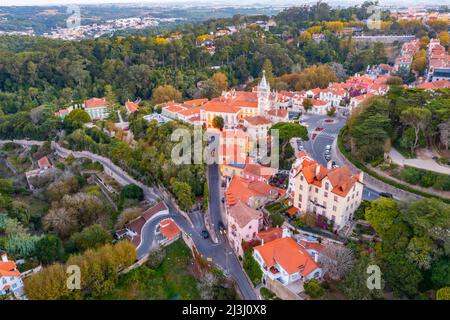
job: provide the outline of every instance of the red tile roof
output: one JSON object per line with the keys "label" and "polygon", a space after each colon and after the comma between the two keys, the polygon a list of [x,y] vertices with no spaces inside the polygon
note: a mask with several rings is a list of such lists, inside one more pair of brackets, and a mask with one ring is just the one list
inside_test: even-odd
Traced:
{"label": "red tile roof", "polygon": [[298,272],[304,277],[308,275],[319,267],[318,265],[305,249],[302,247],[290,237],[280,238],[253,248],[258,251],[264,261],[267,268],[269,269],[278,265],[280,266],[290,275]]}
{"label": "red tile roof", "polygon": [[237,176],[233,176],[226,193],[227,204],[231,206],[235,205],[239,201],[246,203],[253,197],[267,197],[274,196],[278,197],[282,194],[281,190],[263,182],[257,181],[250,181]]}
{"label": "red tile roof", "polygon": [[128,101],[125,105],[128,111],[128,112],[133,113],[139,110],[139,106],[136,103]]}
{"label": "red tile roof", "polygon": [[270,228],[270,229],[262,231],[261,230],[258,234],[257,232],[257,238],[258,238],[266,243],[282,237],[283,230],[281,229],[283,228]]}
{"label": "red tile roof", "polygon": [[250,207],[240,201],[238,201],[235,205],[231,206],[228,210],[230,215],[232,216],[239,226],[240,228],[244,228],[246,226],[252,221],[254,220],[258,220],[262,218],[262,212],[261,212]]}
{"label": "red tile roof", "polygon": [[171,219],[165,219],[160,222],[159,227],[160,225],[160,232],[168,239],[172,239],[179,235],[181,231],[177,224]]}
{"label": "red tile roof", "polygon": [[51,165],[48,158],[45,156],[38,160],[38,167],[41,169],[50,167]]}
{"label": "red tile roof", "polygon": [[446,80],[439,80],[441,81],[430,82],[424,83],[420,85],[417,86],[417,88],[428,90],[435,90],[443,88],[450,88],[450,81]]}
{"label": "red tile roof", "polygon": [[253,117],[248,117],[244,118],[245,121],[254,126],[261,125],[269,125],[273,123],[267,118],[263,116],[255,116]]}
{"label": "red tile roof", "polygon": [[101,98],[93,98],[89,99],[84,102],[85,106],[85,108],[94,108],[107,107],[107,102],[105,97]]}
{"label": "red tile roof", "polygon": [[4,276],[7,277],[16,277],[20,276],[20,272],[17,269],[16,263],[12,261],[8,261],[6,262],[0,261],[0,278]]}

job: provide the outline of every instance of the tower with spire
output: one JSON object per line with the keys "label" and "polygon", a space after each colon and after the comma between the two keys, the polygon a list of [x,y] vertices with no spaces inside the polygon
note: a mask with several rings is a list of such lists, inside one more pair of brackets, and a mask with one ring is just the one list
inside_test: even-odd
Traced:
{"label": "tower with spire", "polygon": [[258,107],[258,114],[260,115],[264,115],[270,108],[270,86],[266,79],[265,74],[265,70],[263,70],[263,75],[261,81],[258,85],[257,87]]}

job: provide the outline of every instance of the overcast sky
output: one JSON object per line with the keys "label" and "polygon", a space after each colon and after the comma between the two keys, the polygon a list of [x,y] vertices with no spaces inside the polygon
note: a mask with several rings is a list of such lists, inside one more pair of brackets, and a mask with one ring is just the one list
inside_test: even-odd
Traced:
{"label": "overcast sky", "polygon": [[[9,6],[13,5],[17,6],[32,5],[55,5],[78,4],[93,4],[116,3],[155,3],[186,2],[199,3],[212,2],[207,0],[0,0],[0,6]],[[310,3],[314,1],[310,0],[224,0],[221,2],[228,3],[242,4],[249,3],[266,3],[264,4],[284,3],[293,4]],[[408,3],[415,4],[421,3],[422,4],[445,4],[450,5],[450,0],[380,0],[380,4],[404,4]],[[349,3],[349,2],[357,4],[364,2],[364,0],[346,0],[341,2]],[[329,2],[340,3],[337,0],[326,1]],[[216,3],[222,1],[212,0]]]}

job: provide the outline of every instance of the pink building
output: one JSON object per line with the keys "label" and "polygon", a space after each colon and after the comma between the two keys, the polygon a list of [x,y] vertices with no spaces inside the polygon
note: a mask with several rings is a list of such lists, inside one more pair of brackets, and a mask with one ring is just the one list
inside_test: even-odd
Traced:
{"label": "pink building", "polygon": [[231,246],[238,255],[243,255],[242,243],[243,241],[247,242],[253,240],[261,227],[263,223],[263,216],[262,212],[251,208],[239,201],[238,203],[227,209],[228,231],[228,236]]}

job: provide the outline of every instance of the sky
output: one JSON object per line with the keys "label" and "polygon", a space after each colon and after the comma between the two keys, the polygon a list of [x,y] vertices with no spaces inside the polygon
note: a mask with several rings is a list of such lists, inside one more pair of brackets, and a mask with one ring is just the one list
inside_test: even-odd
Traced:
{"label": "sky", "polygon": [[[0,0],[0,6],[13,6],[48,5],[84,4],[94,4],[117,3],[164,3],[185,2],[200,3],[211,2],[206,0],[133,0]],[[233,0],[225,0],[221,2],[228,3],[242,4],[247,3],[251,4],[255,3],[274,4],[282,3],[292,4],[311,3],[311,0]],[[450,0],[380,0],[380,4],[403,4],[412,3],[416,4],[420,3],[427,4],[438,4],[442,5],[445,4],[450,5]],[[363,2],[363,0],[347,0],[346,3],[348,2],[358,4]],[[328,2],[338,2],[338,0]],[[212,1],[217,2],[221,1]]]}

